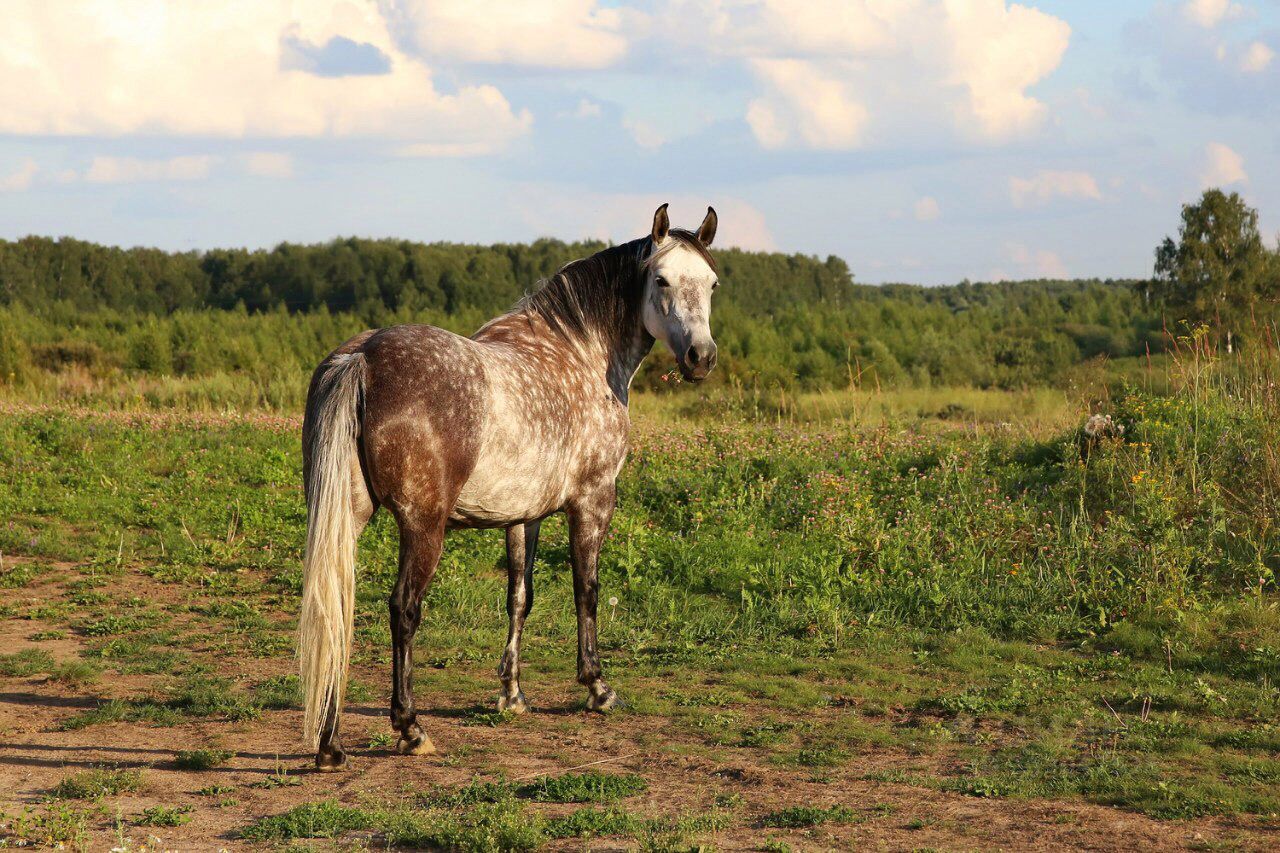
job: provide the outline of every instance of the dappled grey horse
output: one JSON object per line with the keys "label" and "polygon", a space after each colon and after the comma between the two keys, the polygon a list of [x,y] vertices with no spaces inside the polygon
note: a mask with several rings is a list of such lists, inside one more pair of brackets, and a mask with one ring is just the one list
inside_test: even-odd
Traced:
{"label": "dappled grey horse", "polygon": [[412,692],[412,647],[424,593],[434,576],[448,528],[506,528],[509,638],[501,660],[499,710],[528,710],[519,682],[521,630],[533,600],[532,568],[541,520],[559,510],[567,514],[578,628],[578,681],[588,689],[588,708],[603,712],[617,704],[616,694],[603,679],[596,638],[597,558],[615,507],[615,483],[628,449],[630,381],[657,338],[670,348],[685,379],[703,380],[716,364],[716,347],[709,328],[711,294],[718,284],[715,263],[709,251],[718,223],[712,208],[696,232],[670,228],[665,203],[655,213],[650,235],[568,264],[508,313],[491,321],[469,339],[426,325],[404,325],[361,333],[337,348],[318,366],[311,381],[303,427],[304,475],[308,513],[299,640],[304,699],[304,732],[322,770],[344,765],[339,726],[352,640],[356,538],[378,508],[385,506],[394,516],[400,532],[399,575],[389,602],[393,653],[392,725],[400,734],[396,750],[409,755],[435,750],[417,721]]}

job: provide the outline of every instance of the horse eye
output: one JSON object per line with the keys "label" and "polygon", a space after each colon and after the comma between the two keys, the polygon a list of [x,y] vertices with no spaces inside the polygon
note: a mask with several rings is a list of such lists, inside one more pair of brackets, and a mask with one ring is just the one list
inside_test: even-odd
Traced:
{"label": "horse eye", "polygon": [[719,286],[719,281],[717,280],[712,282],[711,288],[714,292]]}
{"label": "horse eye", "polygon": [[669,287],[669,283],[664,277],[660,276],[656,276],[655,281],[658,286],[664,288]]}

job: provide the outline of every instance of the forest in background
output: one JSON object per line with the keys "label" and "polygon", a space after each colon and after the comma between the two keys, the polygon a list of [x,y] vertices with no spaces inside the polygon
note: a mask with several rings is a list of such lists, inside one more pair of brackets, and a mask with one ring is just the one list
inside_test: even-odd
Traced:
{"label": "forest in background", "polygon": [[[1066,372],[1092,359],[1148,358],[1163,351],[1188,323],[1210,323],[1229,349],[1262,335],[1268,337],[1280,263],[1258,235],[1257,214],[1236,195],[1210,190],[1195,204],[1184,206],[1181,233],[1157,248],[1155,275],[1150,281],[1034,281],[960,284],[940,287],[859,284],[841,258],[718,250],[722,281],[711,322],[723,356],[714,383],[811,391],[850,387],[961,386],[1010,389],[1059,382]],[[271,250],[219,249],[199,253],[106,247],[70,238],[29,237],[0,243],[0,384],[36,381],[43,370],[195,377],[241,374],[292,382],[346,337],[362,329],[402,322],[426,322],[468,335],[565,263],[602,249],[605,244],[544,239],[528,244],[471,245],[349,238],[313,245],[282,244]],[[654,358],[636,379],[639,388],[662,388],[670,359]]]}

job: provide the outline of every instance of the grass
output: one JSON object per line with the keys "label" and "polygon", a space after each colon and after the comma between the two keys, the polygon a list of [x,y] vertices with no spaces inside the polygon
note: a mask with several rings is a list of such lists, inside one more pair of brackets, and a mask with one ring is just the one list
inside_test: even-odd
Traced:
{"label": "grass", "polygon": [[825,808],[809,806],[796,806],[769,813],[761,819],[761,824],[766,827],[791,829],[812,827],[831,822],[846,823],[853,821],[858,817],[857,813],[842,804]]}
{"label": "grass", "polygon": [[174,827],[182,825],[190,821],[193,809],[189,806],[175,807],[157,806],[146,809],[131,820],[137,826],[164,827]]}
{"label": "grass", "polygon": [[[611,679],[634,705],[625,718],[654,733],[645,748],[735,767],[737,755],[776,779],[840,783],[868,752],[894,757],[876,779],[983,798],[1084,800],[1170,820],[1220,815],[1261,827],[1275,820],[1280,739],[1280,605],[1273,591],[1280,558],[1279,402],[1267,381],[1243,382],[1230,364],[1191,361],[1166,395],[1131,387],[1106,402],[1126,433],[1082,453],[1078,435],[1039,394],[964,421],[919,414],[945,397],[903,396],[879,422],[836,414],[762,422],[679,413],[676,402],[641,401],[612,531],[601,557],[600,647]],[[66,730],[112,722],[141,725],[244,724],[298,704],[298,686],[289,658],[304,524],[294,424],[263,416],[232,420],[168,414],[78,416],[43,411],[0,418],[0,463],[21,487],[0,491],[0,551],[32,561],[5,565],[16,591],[37,577],[18,569],[40,560],[40,600],[12,594],[0,612],[84,643],[84,661],[60,662],[39,648],[0,656],[0,676],[56,678],[70,688],[90,684],[95,673],[148,673],[153,687],[57,718]],[[278,840],[357,831],[448,847],[618,835],[657,850],[709,835],[708,823],[863,819],[804,803],[799,811],[714,807],[712,789],[692,816],[656,816],[618,805],[646,790],[641,776],[598,772],[554,775],[522,784],[486,779],[405,802],[316,804],[250,830]],[[501,536],[451,533],[419,634],[417,690],[461,723],[520,736],[535,724],[559,731],[571,723],[548,715],[520,719],[475,704],[495,688],[492,669],[506,638]],[[543,525],[537,609],[526,630],[527,691],[573,681],[576,630],[564,524],[554,517]],[[386,608],[398,552],[394,524],[380,514],[362,536],[356,602],[355,701],[382,704],[389,667]],[[282,769],[254,785],[266,789],[299,783]],[[481,758],[461,752],[448,760],[481,772]],[[1024,404],[1042,415],[1031,428],[1017,420]],[[385,750],[394,740],[383,731],[364,742]],[[979,395],[956,399],[977,411]]]}
{"label": "grass", "polygon": [[196,771],[206,771],[225,764],[235,754],[228,750],[208,748],[195,749],[197,750],[180,751],[176,754],[174,763],[178,769]]}
{"label": "grass", "polygon": [[595,772],[577,774],[570,773],[552,777],[541,777],[521,787],[520,794],[538,802],[571,803],[603,803],[616,801],[645,792],[648,787],[644,779],[636,774],[614,774]]}
{"label": "grass", "polygon": [[103,767],[76,773],[63,779],[49,792],[49,796],[54,799],[98,800],[104,797],[137,791],[142,785],[142,770],[130,768],[113,768]]}

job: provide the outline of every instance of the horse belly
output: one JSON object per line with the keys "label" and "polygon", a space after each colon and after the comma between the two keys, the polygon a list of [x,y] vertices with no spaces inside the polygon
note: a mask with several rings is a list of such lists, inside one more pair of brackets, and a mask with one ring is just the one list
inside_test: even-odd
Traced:
{"label": "horse belly", "polygon": [[565,467],[559,459],[530,457],[479,464],[461,490],[450,520],[456,526],[490,527],[514,524],[541,518],[559,509],[566,501],[567,491],[563,475]]}

